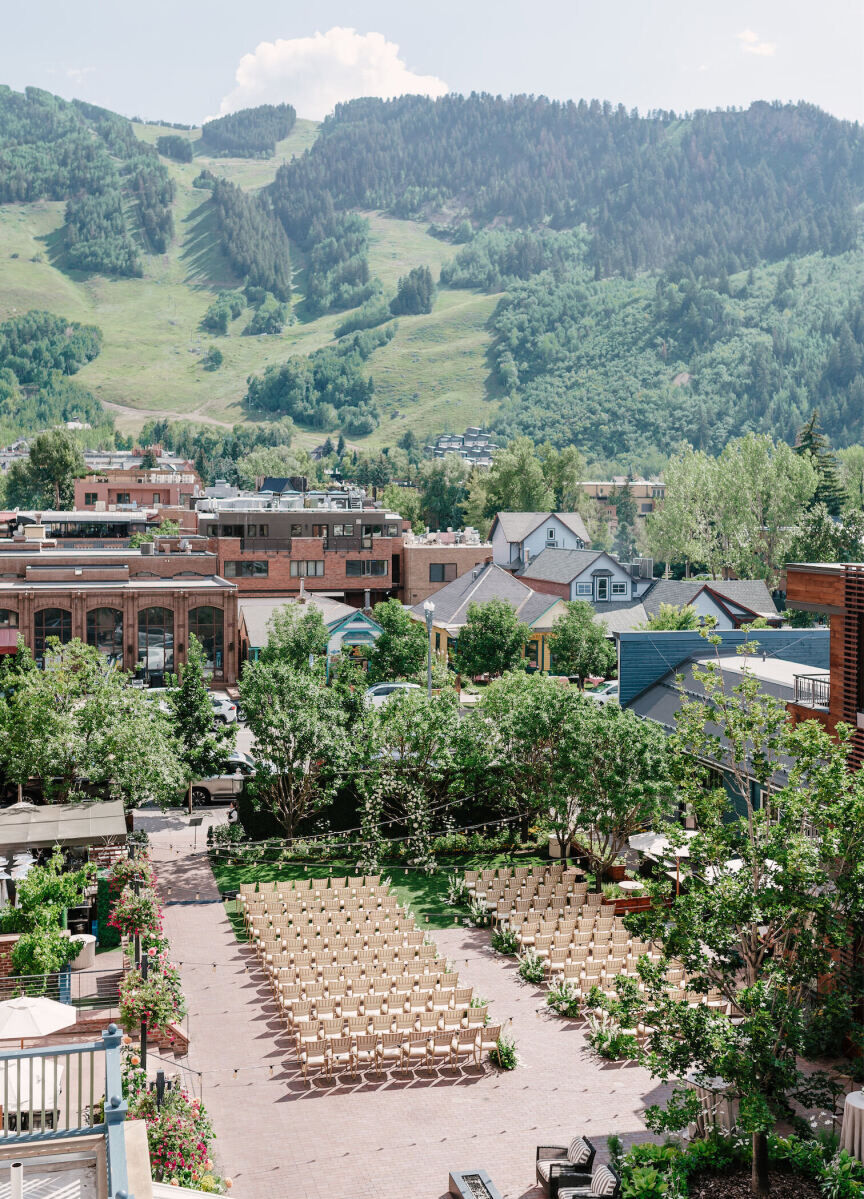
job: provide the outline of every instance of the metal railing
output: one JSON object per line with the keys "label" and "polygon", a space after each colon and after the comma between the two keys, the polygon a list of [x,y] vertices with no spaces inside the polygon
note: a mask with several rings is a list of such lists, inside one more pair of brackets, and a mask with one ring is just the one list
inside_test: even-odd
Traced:
{"label": "metal railing", "polygon": [[111,1009],[117,1007],[121,972],[118,968],[114,970],[64,971],[43,975],[12,975],[0,978],[0,1001],[22,996],[46,996],[56,1001],[82,1009]]}
{"label": "metal railing", "polygon": [[109,1024],[100,1041],[43,1049],[36,1048],[0,1053],[0,1100],[3,1106],[0,1121],[0,1146],[38,1143],[101,1134],[105,1137],[109,1196],[113,1199],[134,1199],[129,1193],[123,1124],[127,1109],[122,1090],[121,1057],[122,1034],[115,1024]]}
{"label": "metal railing", "polygon": [[825,674],[801,675],[795,674],[794,679],[794,702],[802,706],[828,709],[830,702],[830,676]]}

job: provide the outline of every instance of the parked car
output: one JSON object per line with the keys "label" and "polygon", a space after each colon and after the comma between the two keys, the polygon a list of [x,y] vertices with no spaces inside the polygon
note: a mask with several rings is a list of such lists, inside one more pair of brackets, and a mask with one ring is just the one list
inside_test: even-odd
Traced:
{"label": "parked car", "polygon": [[241,793],[246,781],[256,773],[256,762],[250,755],[237,751],[227,756],[223,769],[220,773],[192,784],[192,800],[194,807],[214,803],[228,803]]}
{"label": "parked car", "polygon": [[237,722],[237,706],[232,700],[227,697],[214,695],[210,697],[214,712],[214,719],[217,723],[228,724]]}
{"label": "parked car", "polygon": [[584,694],[599,704],[614,703],[619,703],[619,685],[618,680],[612,680],[605,683],[593,690],[586,690]]}
{"label": "parked car", "polygon": [[365,693],[365,701],[369,706],[378,707],[384,704],[392,695],[412,691],[421,691],[422,689],[419,685],[406,682],[382,682],[369,687]]}

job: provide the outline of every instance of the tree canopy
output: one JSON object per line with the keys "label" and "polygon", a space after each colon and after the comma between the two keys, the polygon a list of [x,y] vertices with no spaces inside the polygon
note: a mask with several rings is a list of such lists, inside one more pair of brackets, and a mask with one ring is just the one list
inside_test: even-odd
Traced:
{"label": "tree canopy", "polygon": [[514,668],[522,659],[525,645],[530,636],[530,628],[520,621],[512,604],[505,600],[494,598],[482,603],[470,602],[467,611],[467,619],[458,636],[454,662],[459,672],[469,676],[484,674],[499,675]]}

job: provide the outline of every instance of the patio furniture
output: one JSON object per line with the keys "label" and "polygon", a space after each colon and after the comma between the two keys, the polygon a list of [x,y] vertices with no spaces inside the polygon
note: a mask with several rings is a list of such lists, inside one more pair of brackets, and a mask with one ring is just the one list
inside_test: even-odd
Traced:
{"label": "patio furniture", "polygon": [[864,1161],[864,1090],[848,1093],[845,1100],[840,1142],[840,1147],[860,1161]]}
{"label": "patio furniture", "polygon": [[578,1174],[580,1179],[585,1176],[590,1176],[596,1150],[592,1142],[582,1135],[573,1138],[568,1146],[560,1146],[538,1145],[536,1151],[536,1180],[553,1199],[557,1194],[563,1178],[569,1175],[567,1182],[575,1185],[578,1180],[572,1176]]}
{"label": "patio furniture", "polygon": [[495,1187],[486,1171],[481,1169],[476,1170],[456,1171],[450,1171],[448,1183],[448,1194],[456,1199],[501,1199],[500,1191]]}
{"label": "patio furniture", "polygon": [[620,1177],[614,1169],[607,1165],[600,1165],[592,1175],[577,1176],[579,1181],[572,1181],[568,1180],[560,1186],[557,1192],[557,1199],[591,1199],[591,1197],[605,1197],[605,1199],[620,1199],[622,1185]]}

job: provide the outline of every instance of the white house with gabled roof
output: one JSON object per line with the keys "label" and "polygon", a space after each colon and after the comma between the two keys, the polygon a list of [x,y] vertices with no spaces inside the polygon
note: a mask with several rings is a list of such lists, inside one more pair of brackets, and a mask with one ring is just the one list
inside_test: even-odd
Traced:
{"label": "white house with gabled roof", "polygon": [[546,549],[561,549],[582,550],[591,543],[582,516],[576,513],[499,512],[494,518],[489,537],[493,550],[493,562],[505,569],[520,570]]}

